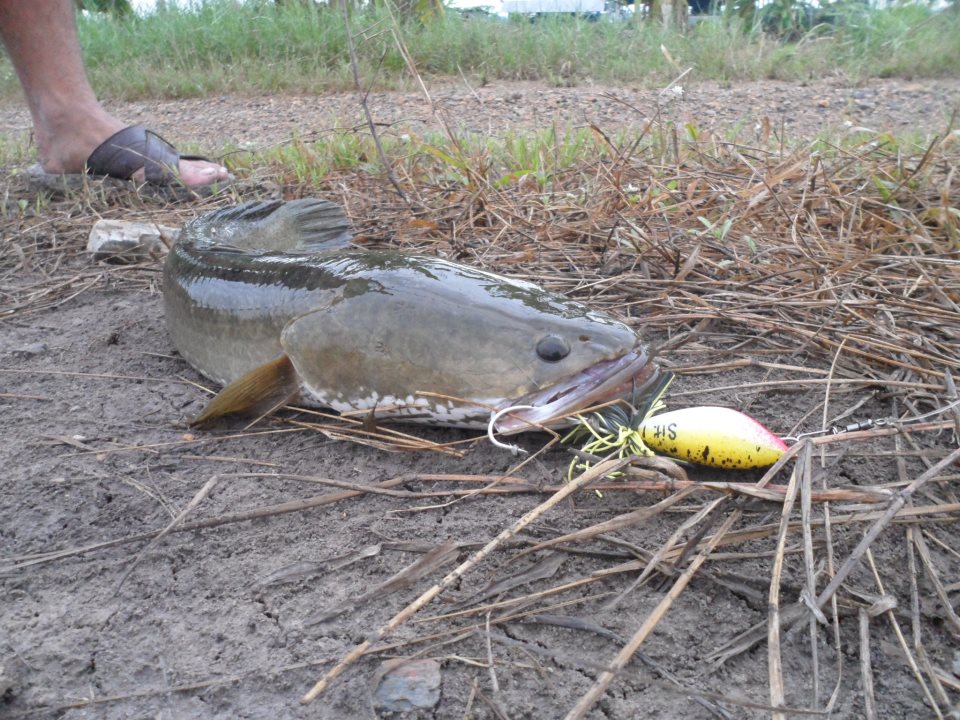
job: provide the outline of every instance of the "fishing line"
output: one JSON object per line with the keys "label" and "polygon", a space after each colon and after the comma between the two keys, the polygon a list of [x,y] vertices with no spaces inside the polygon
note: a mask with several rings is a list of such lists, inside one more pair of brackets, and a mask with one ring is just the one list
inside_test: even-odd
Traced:
{"label": "fishing line", "polygon": [[902,420],[890,417],[884,418],[868,419],[863,421],[816,431],[812,431],[794,436],[783,437],[783,440],[796,441],[809,437],[815,437],[830,434],[834,435],[897,425],[910,425],[935,416],[940,415],[960,405],[960,400],[956,400],[944,406],[920,415]]}

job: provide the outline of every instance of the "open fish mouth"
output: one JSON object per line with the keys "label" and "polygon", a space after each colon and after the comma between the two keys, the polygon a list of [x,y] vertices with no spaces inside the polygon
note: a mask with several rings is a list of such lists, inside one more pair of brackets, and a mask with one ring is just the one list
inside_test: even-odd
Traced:
{"label": "open fish mouth", "polygon": [[497,421],[495,431],[502,435],[509,435],[542,427],[570,424],[569,416],[590,407],[633,394],[640,400],[654,384],[659,376],[659,367],[652,362],[645,348],[639,346],[617,359],[600,362],[567,379],[544,390],[533,393],[503,406],[532,406],[524,408],[517,407]]}

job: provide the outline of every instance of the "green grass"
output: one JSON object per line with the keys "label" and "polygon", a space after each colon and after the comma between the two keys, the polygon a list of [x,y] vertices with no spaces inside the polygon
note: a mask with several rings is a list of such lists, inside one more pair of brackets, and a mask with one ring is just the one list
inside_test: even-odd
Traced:
{"label": "green grass", "polygon": [[23,164],[34,160],[35,151],[31,146],[30,137],[26,132],[20,133],[0,133],[0,164]]}
{"label": "green grass", "polygon": [[[387,161],[397,174],[418,184],[473,188],[479,183],[499,189],[523,182],[528,176],[536,181],[535,186],[545,192],[556,192],[567,186],[570,174],[583,175],[585,188],[596,182],[596,165],[627,155],[641,155],[670,174],[685,162],[701,163],[700,153],[720,153],[719,148],[744,141],[736,133],[720,138],[691,125],[680,127],[668,122],[656,124],[646,130],[626,129],[605,137],[584,128],[557,126],[522,132],[509,132],[495,137],[466,133],[458,136],[455,143],[438,131],[418,136],[388,136],[381,139]],[[319,140],[303,141],[299,139],[262,151],[229,153],[225,161],[240,177],[257,171],[282,177],[284,184],[322,186],[331,174],[356,171],[380,175],[385,171],[371,136],[344,129]],[[839,157],[852,152],[871,158],[871,147],[877,156],[904,158],[904,168],[911,167],[927,148],[930,139],[900,137],[865,132],[857,134],[845,133],[796,144],[800,150],[824,157]],[[894,182],[907,178],[908,169],[888,169]],[[779,138],[771,137],[768,149],[772,152],[779,147]],[[670,180],[664,186],[672,190]],[[641,191],[636,187],[627,194]]]}
{"label": "green grass", "polygon": [[[562,85],[586,82],[660,85],[677,75],[679,68],[693,67],[693,78],[729,81],[765,78],[798,79],[844,75],[853,80],[887,76],[928,77],[960,75],[960,12],[932,13],[926,6],[910,5],[881,10],[847,10],[835,25],[812,30],[798,42],[787,44],[729,22],[701,22],[685,34],[642,22],[591,22],[570,18],[550,18],[533,23],[522,20],[465,19],[453,11],[426,26],[408,22],[400,30],[420,72],[429,77],[466,75],[478,83],[498,79],[531,79]],[[92,82],[101,96],[118,99],[201,96],[220,92],[262,93],[343,88],[352,84],[342,19],[338,11],[309,4],[211,0],[188,9],[174,9],[122,20],[98,15],[79,18],[80,33]],[[353,16],[360,66],[365,81],[378,87],[395,87],[409,82],[409,74],[391,36],[389,18],[381,11],[355,11]],[[6,61],[0,61],[0,94],[11,96],[17,92],[16,79]],[[660,47],[666,48],[674,62],[668,61]]]}

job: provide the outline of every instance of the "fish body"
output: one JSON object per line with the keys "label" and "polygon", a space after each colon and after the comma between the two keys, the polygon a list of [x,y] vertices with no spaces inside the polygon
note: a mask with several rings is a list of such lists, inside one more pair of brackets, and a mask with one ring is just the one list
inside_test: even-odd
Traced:
{"label": "fish body", "polygon": [[787,449],[785,442],[752,417],[730,408],[711,406],[702,406],[675,410],[650,416],[638,427],[644,444],[655,452],[701,465],[730,469],[760,468],[774,464]]}
{"label": "fish body", "polygon": [[377,417],[397,417],[443,425],[471,427],[486,426],[492,412],[519,404],[533,407],[505,414],[496,427],[505,434],[569,422],[555,417],[644,388],[656,379],[658,370],[634,332],[624,324],[560,295],[530,284],[433,257],[351,247],[348,222],[338,206],[318,199],[283,203],[255,203],[210,213],[187,224],[168,256],[164,270],[164,298],[168,331],[180,354],[201,373],[225,387],[197,420],[278,403],[299,393],[302,401],[343,412],[373,411]]}

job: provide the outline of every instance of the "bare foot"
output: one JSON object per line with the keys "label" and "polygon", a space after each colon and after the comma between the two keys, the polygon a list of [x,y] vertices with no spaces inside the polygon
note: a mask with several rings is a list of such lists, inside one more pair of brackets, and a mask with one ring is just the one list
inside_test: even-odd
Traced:
{"label": "bare foot", "polygon": [[[200,187],[212,184],[216,182],[224,182],[230,179],[230,175],[226,168],[215,163],[210,162],[181,159],[179,166],[180,180],[188,187]],[[144,182],[144,169],[135,172],[133,179],[138,182]]]}

